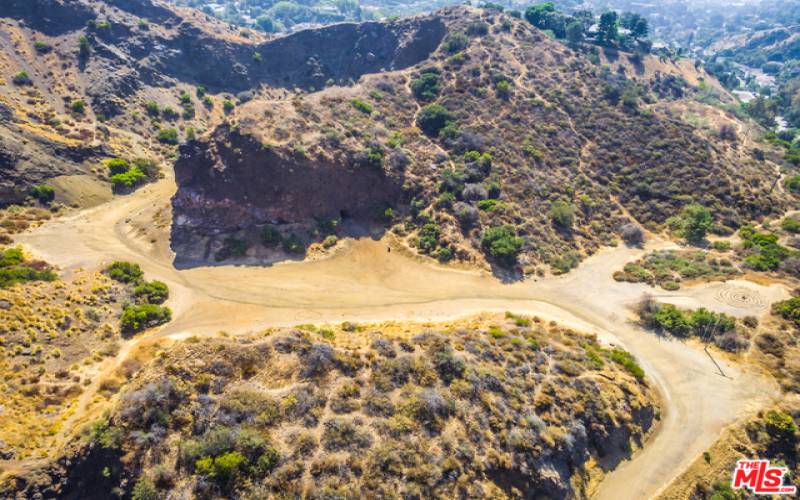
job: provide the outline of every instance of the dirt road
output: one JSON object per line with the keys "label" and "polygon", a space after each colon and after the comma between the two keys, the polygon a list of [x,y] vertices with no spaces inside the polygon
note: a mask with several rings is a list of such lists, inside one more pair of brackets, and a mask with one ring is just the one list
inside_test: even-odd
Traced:
{"label": "dirt road", "polygon": [[[175,185],[167,178],[134,194],[70,217],[52,221],[18,238],[32,253],[67,270],[78,267],[95,268],[116,259],[139,262],[149,279],[159,279],[171,286],[174,321],[147,337],[174,337],[209,334],[225,331],[232,335],[268,327],[313,322],[404,320],[442,320],[481,311],[505,310],[540,315],[586,331],[596,332],[604,341],[624,346],[640,360],[649,378],[662,393],[665,406],[660,430],[641,452],[609,474],[596,493],[596,499],[639,499],[652,497],[716,439],[725,426],[765,405],[779,393],[775,384],[767,378],[721,361],[723,377],[702,349],[642,332],[629,322],[629,307],[651,288],[614,282],[610,274],[643,251],[623,248],[605,250],[565,277],[503,285],[487,273],[439,267],[399,251],[385,252],[390,240],[376,241],[366,238],[350,242],[349,247],[328,260],[284,263],[262,268],[227,266],[175,270],[168,244],[168,204]],[[780,286],[764,287],[748,283],[705,285],[662,295],[664,300],[741,315],[762,314],[771,302],[787,296]]]}

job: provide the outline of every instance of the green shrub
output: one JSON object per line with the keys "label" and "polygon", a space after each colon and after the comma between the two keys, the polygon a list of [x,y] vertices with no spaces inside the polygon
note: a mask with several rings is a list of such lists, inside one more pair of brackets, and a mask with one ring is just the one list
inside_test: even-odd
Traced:
{"label": "green shrub", "polygon": [[73,112],[77,114],[83,114],[85,111],[86,107],[86,103],[83,99],[78,99],[73,101],[72,102],[70,107],[72,111]]}
{"label": "green shrub", "polygon": [[713,224],[713,219],[711,213],[707,208],[697,204],[691,204],[684,207],[679,216],[673,218],[668,221],[677,231],[678,235],[687,240],[687,242],[695,244],[703,241],[707,233],[711,228]]}
{"label": "green shrub", "polygon": [[43,204],[48,204],[53,201],[55,197],[55,193],[54,189],[50,186],[46,185],[36,185],[31,188],[30,192],[30,196],[36,199]]}
{"label": "green shrub", "polygon": [[91,46],[89,40],[86,36],[82,35],[78,38],[79,54],[80,58],[84,59],[89,56],[91,50]]}
{"label": "green shrub", "polygon": [[281,456],[279,451],[272,446],[268,446],[264,452],[258,458],[254,467],[254,472],[256,476],[262,477],[266,475],[277,466],[280,461]]}
{"label": "green shrub", "polygon": [[565,229],[571,228],[574,222],[574,217],[577,210],[573,205],[562,201],[557,201],[552,206],[550,212],[550,216],[553,222],[558,226]]}
{"label": "green shrub", "polygon": [[195,464],[195,473],[208,477],[218,483],[224,485],[234,482],[242,471],[242,469],[246,462],[246,458],[238,451],[231,451],[214,458],[210,457],[204,457],[198,460]]}
{"label": "green shrub", "polygon": [[158,500],[162,497],[157,490],[153,481],[145,477],[138,480],[133,489],[132,494],[132,500]]}
{"label": "green shrub", "polygon": [[731,250],[732,246],[729,241],[717,240],[719,241],[714,241],[711,245],[711,249],[721,252],[727,252]]}
{"label": "green shrub", "polygon": [[114,175],[111,178],[112,187],[114,191],[123,191],[131,189],[146,182],[147,176],[140,170],[136,167],[132,167],[126,172]]}
{"label": "green shrub", "polygon": [[133,293],[139,303],[161,304],[167,300],[169,296],[169,288],[165,283],[156,280],[154,281],[141,283],[134,288]]}
{"label": "green shrub", "polygon": [[110,425],[106,419],[99,419],[85,426],[81,432],[84,438],[91,443],[95,444],[108,449],[118,449],[122,443],[122,432],[117,428]]}
{"label": "green shrub", "polygon": [[508,99],[510,95],[511,90],[510,83],[505,80],[501,80],[496,84],[495,89],[498,97],[502,99]]}
{"label": "green shrub", "polygon": [[439,243],[439,238],[441,234],[440,228],[434,223],[427,223],[419,230],[419,239],[417,247],[424,253],[429,254],[434,252]]}
{"label": "green shrub", "polygon": [[121,318],[121,329],[123,333],[130,334],[134,333],[166,323],[171,320],[171,311],[169,308],[154,304],[127,305],[123,310]]}
{"label": "green shrub", "polygon": [[36,41],[35,43],[34,41],[34,47],[37,52],[41,54],[48,53],[52,50],[52,46],[44,42],[40,41]]}
{"label": "green shrub", "polygon": [[133,166],[137,168],[145,174],[149,179],[153,180],[158,178],[160,173],[160,169],[158,165],[154,160],[145,158],[137,158],[132,161]]}
{"label": "green shrub", "polygon": [[232,112],[233,108],[234,109],[235,105],[231,100],[227,99],[226,98],[223,102],[223,110],[226,114]]}
{"label": "green shrub", "polygon": [[372,106],[368,103],[362,100],[357,98],[353,98],[350,102],[353,107],[359,111],[366,114],[371,114],[373,110]]}
{"label": "green shrub", "polygon": [[174,145],[178,143],[178,131],[173,128],[169,128],[165,129],[160,129],[157,136],[158,141],[163,143],[168,144]]}
{"label": "green shrub", "polygon": [[427,135],[434,137],[438,136],[441,130],[447,125],[453,122],[454,117],[447,109],[440,105],[436,104],[432,104],[424,107],[419,113],[416,119],[416,125]]}
{"label": "green shrub", "polygon": [[795,440],[795,435],[798,431],[798,427],[795,423],[791,415],[777,410],[769,410],[764,417],[766,431],[773,437],[783,444],[789,444],[791,446]]}
{"label": "green shrub", "polygon": [[794,195],[800,195],[800,175],[796,175],[787,178],[784,183],[785,187]]}
{"label": "green shrub", "polygon": [[692,330],[692,326],[690,320],[682,311],[672,304],[661,304],[651,319],[657,328],[668,332],[676,336],[685,337],[689,336]]}
{"label": "green shrub", "polygon": [[785,217],[781,222],[781,228],[786,231],[792,233],[797,234],[795,233],[800,233],[800,221],[794,218],[790,217]]}
{"label": "green shrub", "polygon": [[446,51],[452,54],[459,52],[467,48],[469,44],[469,39],[467,35],[461,32],[456,32],[451,34],[446,38],[444,42],[444,46]]}
{"label": "green shrub", "polygon": [[31,79],[26,71],[20,71],[13,76],[12,81],[14,84],[19,86],[26,85],[31,85],[32,81]]}
{"label": "green shrub", "polygon": [[744,259],[744,265],[754,270],[764,272],[777,270],[783,260],[792,255],[790,250],[778,244],[778,237],[770,233],[759,233],[751,226],[745,226],[738,232],[743,241],[743,247],[749,254]]}
{"label": "green shrub", "polygon": [[524,243],[523,239],[516,236],[513,229],[509,226],[495,226],[485,230],[481,239],[481,245],[485,253],[489,255],[500,263],[506,265],[513,265]]}
{"label": "green shrub", "polygon": [[639,381],[643,380],[645,375],[644,371],[633,356],[626,351],[620,348],[613,348],[609,353],[610,359],[624,368]]}
{"label": "green shrub", "polygon": [[161,114],[163,118],[169,121],[173,121],[178,119],[180,115],[176,110],[171,107],[167,106],[161,110]]}
{"label": "green shrub", "polygon": [[364,149],[359,156],[360,162],[364,165],[379,171],[383,171],[383,164],[385,153],[384,149],[378,144],[372,144]]}
{"label": "green shrub", "polygon": [[708,339],[735,330],[736,326],[736,319],[723,313],[716,313],[703,308],[691,311],[684,311],[671,304],[661,304],[650,301],[639,308],[640,317],[645,325],[656,330],[663,331],[679,337],[687,337],[694,335]]}
{"label": "green shrub", "polygon": [[105,161],[106,165],[109,170],[109,172],[112,176],[114,175],[126,173],[130,169],[130,165],[128,161],[124,159],[120,158],[114,158]]}
{"label": "green shrub", "polygon": [[410,85],[412,92],[417,99],[424,101],[430,101],[436,98],[440,91],[439,77],[437,73],[429,71],[422,73],[419,78],[412,81]]}
{"label": "green shrub", "polygon": [[7,288],[16,284],[32,281],[54,281],[57,277],[53,271],[39,263],[26,263],[21,248],[9,248],[5,250],[0,250],[0,288]]}
{"label": "green shrub", "polygon": [[104,272],[113,280],[123,283],[136,283],[140,282],[144,274],[139,265],[138,264],[122,261],[116,261],[105,268]]}
{"label": "green shrub", "polygon": [[148,114],[152,117],[158,117],[160,114],[160,110],[159,106],[157,102],[150,100],[152,101],[148,101],[145,105],[145,108]]}
{"label": "green shrub", "polygon": [[772,305],[772,313],[780,316],[787,320],[793,321],[796,325],[800,326],[800,297],[794,297],[784,301],[777,302]]}

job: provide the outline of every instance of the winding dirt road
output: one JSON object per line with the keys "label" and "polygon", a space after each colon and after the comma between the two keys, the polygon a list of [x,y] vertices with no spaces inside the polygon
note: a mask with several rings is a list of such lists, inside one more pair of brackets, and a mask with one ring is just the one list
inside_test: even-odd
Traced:
{"label": "winding dirt road", "polygon": [[[168,244],[169,199],[176,188],[170,178],[141,189],[134,196],[120,197],[104,205],[48,223],[18,238],[31,253],[64,269],[95,268],[117,259],[139,262],[149,279],[159,279],[171,286],[174,320],[163,328],[147,334],[146,339],[212,334],[222,331],[232,334],[251,332],[269,326],[282,326],[313,322],[408,320],[430,321],[443,320],[482,311],[512,311],[542,316],[585,331],[596,332],[603,341],[624,346],[639,359],[649,379],[660,391],[665,404],[659,429],[642,450],[609,474],[593,495],[600,499],[639,499],[653,497],[716,440],[725,426],[771,402],[779,393],[772,379],[718,359],[726,376],[722,376],[702,349],[640,331],[629,320],[630,306],[652,289],[645,286],[613,282],[612,272],[644,251],[617,247],[600,252],[567,276],[505,285],[486,273],[439,267],[399,251],[386,252],[389,236],[379,241],[366,238],[349,242],[347,247],[332,258],[316,261],[283,263],[263,268],[227,266],[175,270]],[[769,303],[788,295],[780,286],[765,287],[743,282],[736,284],[712,284],[664,294],[660,298],[689,306],[703,306],[741,316],[765,313]],[[737,291],[720,292],[720,286],[745,289],[758,300],[736,301]]]}

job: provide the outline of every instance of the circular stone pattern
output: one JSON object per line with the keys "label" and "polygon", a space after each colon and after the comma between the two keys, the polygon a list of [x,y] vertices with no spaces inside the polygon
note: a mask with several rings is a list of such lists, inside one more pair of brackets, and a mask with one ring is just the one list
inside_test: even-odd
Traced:
{"label": "circular stone pattern", "polygon": [[737,308],[756,309],[765,307],[768,303],[763,296],[757,292],[744,287],[722,286],[715,294],[715,299],[724,304]]}

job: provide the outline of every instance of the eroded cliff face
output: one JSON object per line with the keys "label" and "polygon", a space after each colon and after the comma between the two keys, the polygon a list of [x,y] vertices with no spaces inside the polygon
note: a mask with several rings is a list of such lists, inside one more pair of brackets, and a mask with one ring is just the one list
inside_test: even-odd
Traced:
{"label": "eroded cliff face", "polygon": [[179,188],[172,201],[173,211],[172,246],[177,255],[176,265],[189,265],[212,260],[227,239],[238,238],[252,242],[258,242],[265,226],[272,227],[286,237],[293,233],[305,243],[321,238],[315,229],[328,221],[348,221],[367,226],[377,220],[388,207],[395,206],[403,200],[403,176],[365,164],[344,150],[330,158],[311,158],[290,148],[265,146],[256,138],[222,125],[207,140],[191,142],[182,147],[180,158],[175,165],[176,181]]}
{"label": "eroded cliff face", "polygon": [[194,25],[180,25],[179,36],[170,41],[171,49],[158,57],[158,71],[183,80],[195,80],[207,86],[233,90],[245,90],[262,83],[278,87],[312,89],[320,90],[328,83],[347,84],[365,74],[405,68],[424,60],[437,48],[446,31],[444,24],[436,17],[402,20],[394,23],[344,23],[313,30],[303,31],[257,45],[234,44],[208,36]]}

